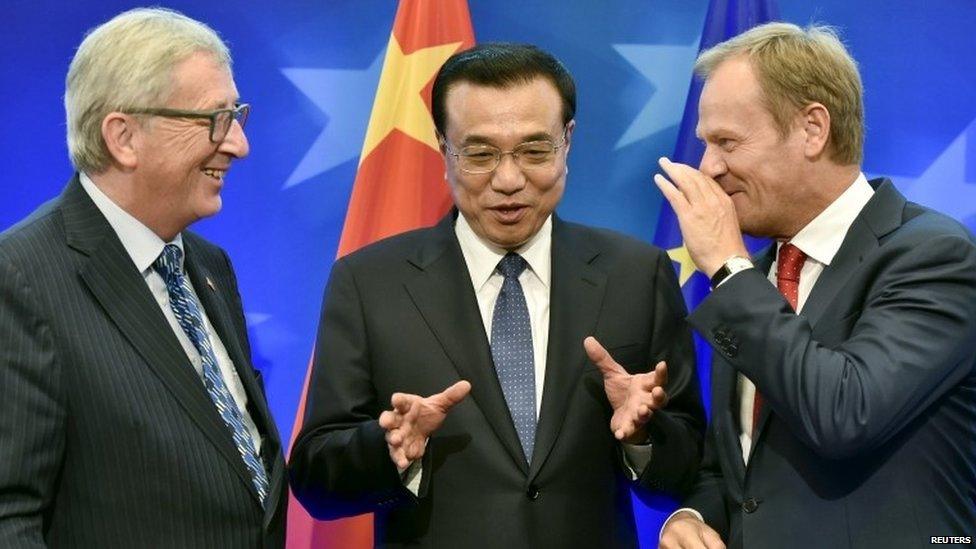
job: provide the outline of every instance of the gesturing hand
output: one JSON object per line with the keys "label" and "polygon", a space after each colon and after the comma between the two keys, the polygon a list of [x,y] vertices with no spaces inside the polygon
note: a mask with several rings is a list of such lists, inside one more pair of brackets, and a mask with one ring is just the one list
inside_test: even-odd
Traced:
{"label": "gesturing hand", "polygon": [[584,348],[589,358],[603,374],[604,387],[613,411],[610,428],[618,440],[629,443],[642,443],[646,438],[645,425],[655,411],[664,407],[668,401],[664,386],[667,381],[667,370],[664,362],[659,362],[652,372],[641,374],[630,374],[612,358],[606,350],[592,335],[584,340]]}
{"label": "gesturing hand", "polygon": [[672,207],[678,220],[685,246],[698,269],[710,277],[719,270],[724,262],[734,255],[749,257],[743,241],[734,203],[718,183],[695,168],[663,158],[658,161],[668,178],[658,174],[654,176],[655,183]]}
{"label": "gesturing hand", "polygon": [[383,411],[379,418],[379,424],[386,432],[386,440],[391,459],[401,469],[406,469],[412,461],[420,459],[424,454],[428,437],[441,426],[448,412],[468,395],[472,385],[467,381],[459,381],[442,392],[425,397],[403,393],[394,393],[391,397],[392,410]]}

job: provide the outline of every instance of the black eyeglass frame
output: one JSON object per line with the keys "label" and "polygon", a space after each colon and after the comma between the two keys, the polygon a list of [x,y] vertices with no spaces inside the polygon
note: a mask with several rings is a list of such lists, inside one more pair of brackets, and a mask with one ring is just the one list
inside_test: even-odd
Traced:
{"label": "black eyeglass frame", "polygon": [[[209,138],[212,143],[220,143],[229,132],[234,120],[237,120],[243,129],[248,118],[251,107],[249,103],[239,103],[232,108],[220,109],[207,111],[164,108],[140,107],[126,109],[121,112],[128,114],[138,114],[174,118],[209,119],[210,123],[209,132]],[[230,122],[226,123],[226,128],[222,130],[222,134],[217,137],[218,117],[230,114]]]}

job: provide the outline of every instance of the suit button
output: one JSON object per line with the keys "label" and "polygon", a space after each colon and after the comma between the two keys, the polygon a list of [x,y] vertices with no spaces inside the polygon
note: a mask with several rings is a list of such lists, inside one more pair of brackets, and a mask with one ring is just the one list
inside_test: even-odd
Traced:
{"label": "suit button", "polygon": [[745,512],[750,514],[754,512],[758,509],[759,504],[759,500],[755,498],[747,498],[742,504],[742,508]]}
{"label": "suit button", "polygon": [[526,496],[529,500],[534,501],[538,499],[540,495],[540,491],[537,486],[533,484],[528,487],[526,494]]}

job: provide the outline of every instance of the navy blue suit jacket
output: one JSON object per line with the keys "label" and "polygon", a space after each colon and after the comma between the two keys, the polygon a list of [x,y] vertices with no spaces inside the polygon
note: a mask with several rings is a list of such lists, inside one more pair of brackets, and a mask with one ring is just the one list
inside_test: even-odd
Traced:
{"label": "navy blue suit jacket", "polygon": [[[766,277],[774,249],[759,257],[757,269],[741,272],[716,289],[689,318],[716,350],[713,373],[713,420],[708,433],[702,471],[686,505],[699,510],[732,548],[911,548],[929,546],[931,536],[976,536],[976,242],[960,224],[942,215],[906,201],[888,181],[872,181],[877,191],[856,219],[833,261],[822,273],[798,316]],[[744,466],[738,437],[736,375],[739,371],[754,382],[767,403],[759,419],[748,465]]]}

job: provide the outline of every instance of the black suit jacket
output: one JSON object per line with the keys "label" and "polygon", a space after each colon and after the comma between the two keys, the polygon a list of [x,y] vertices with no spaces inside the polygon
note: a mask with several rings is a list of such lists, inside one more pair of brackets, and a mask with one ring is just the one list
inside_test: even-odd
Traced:
{"label": "black suit jacket", "polygon": [[[931,536],[976,536],[976,257],[976,244],[970,234],[954,220],[906,201],[889,182],[872,181],[877,191],[856,219],[834,259],[819,277],[799,316],[766,278],[776,247],[761,256],[755,269],[739,273],[713,292],[689,318],[716,350],[713,374],[713,412],[701,475],[687,505],[699,510],[734,548],[913,548],[929,546]],[[759,420],[748,465],[744,466],[738,437],[736,372],[754,381],[767,402]]]}
{"label": "black suit jacket", "polygon": [[110,225],[85,192],[76,176],[58,197],[0,236],[0,545],[4,547],[147,547],[212,548],[274,547],[283,546],[286,494],[280,441],[249,358],[250,352],[235,277],[225,252],[191,233],[184,232],[186,268],[213,326],[236,366],[249,398],[249,411],[264,436],[263,456],[269,467],[270,493],[264,510],[229,433],[155,299]]}
{"label": "black suit jacket", "polygon": [[[638,481],[642,486],[676,493],[688,485],[698,464],[703,420],[689,330],[684,321],[684,307],[670,260],[659,250],[617,234],[553,220],[549,340],[545,381],[532,463],[526,463],[492,363],[490,349],[472,285],[453,227],[455,212],[437,226],[388,239],[336,261],[326,291],[304,426],[291,454],[291,481],[297,497],[312,514],[322,519],[374,511],[378,547],[635,547],[636,541],[629,477],[623,465],[621,447],[609,431],[610,410],[600,372],[586,359],[581,341],[594,334],[630,372],[646,371],[661,359],[669,363],[671,406],[653,417],[654,457]],[[471,395],[453,409],[427,446],[419,499],[405,490],[376,419],[395,391],[426,395],[438,392],[462,378],[472,383]]]}

